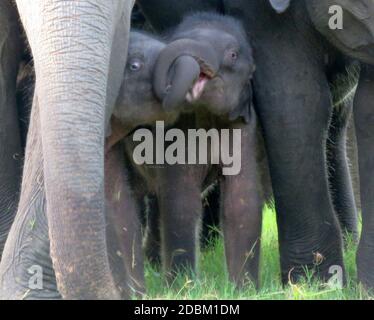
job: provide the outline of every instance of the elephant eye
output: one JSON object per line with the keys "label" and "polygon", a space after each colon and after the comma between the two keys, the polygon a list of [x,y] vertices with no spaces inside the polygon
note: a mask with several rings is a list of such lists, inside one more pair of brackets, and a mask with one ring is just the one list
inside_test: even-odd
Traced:
{"label": "elephant eye", "polygon": [[229,66],[233,66],[237,60],[239,56],[238,50],[234,49],[231,49],[226,52],[225,61],[226,62],[225,64]]}
{"label": "elephant eye", "polygon": [[142,68],[143,64],[141,61],[137,60],[134,60],[129,62],[128,67],[131,70],[129,71],[135,72],[139,71]]}

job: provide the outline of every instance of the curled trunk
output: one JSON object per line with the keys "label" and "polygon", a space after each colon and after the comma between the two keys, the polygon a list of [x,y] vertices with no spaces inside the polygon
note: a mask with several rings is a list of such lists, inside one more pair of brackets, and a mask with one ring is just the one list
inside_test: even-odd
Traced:
{"label": "curled trunk", "polygon": [[163,100],[163,107],[165,111],[171,111],[177,106],[185,100],[186,94],[190,88],[193,83],[199,78],[200,72],[200,66],[193,57],[187,56],[181,56],[175,60],[171,74],[170,80],[170,84],[166,90],[167,92]]}
{"label": "curled trunk", "polygon": [[[202,44],[197,41],[189,39],[180,39],[169,44],[161,53],[156,63],[154,75],[154,89],[158,98],[165,102],[165,107],[170,109],[183,102],[188,90],[201,72],[207,76],[213,77],[219,69],[219,59],[213,48],[207,44]],[[199,70],[197,69],[196,62],[199,66]]]}

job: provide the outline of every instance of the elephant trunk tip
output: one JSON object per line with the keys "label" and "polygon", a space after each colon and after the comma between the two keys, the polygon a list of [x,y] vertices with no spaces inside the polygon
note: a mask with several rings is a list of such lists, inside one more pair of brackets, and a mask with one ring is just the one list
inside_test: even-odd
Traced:
{"label": "elephant trunk tip", "polygon": [[171,66],[169,74],[169,80],[166,85],[162,99],[163,108],[166,112],[170,112],[185,102],[187,98],[189,92],[199,80],[201,72],[200,66],[197,61],[193,58],[189,56],[179,56],[175,61],[173,65]]}

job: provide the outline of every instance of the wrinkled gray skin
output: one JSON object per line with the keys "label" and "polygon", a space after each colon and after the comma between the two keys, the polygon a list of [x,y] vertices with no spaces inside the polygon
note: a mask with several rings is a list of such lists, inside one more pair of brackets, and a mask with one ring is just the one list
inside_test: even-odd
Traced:
{"label": "wrinkled gray skin", "polygon": [[[129,0],[113,1],[85,0],[72,2],[65,0],[18,0],[17,5],[28,39],[34,59],[36,75],[36,90],[27,147],[24,174],[20,201],[17,214],[5,246],[0,267],[0,298],[55,298],[61,296],[68,299],[120,298],[127,295],[118,289],[118,279],[114,279],[108,257],[104,208],[104,139],[115,100],[118,94],[126,62],[127,42],[131,10],[134,1]],[[44,283],[43,290],[30,290],[28,268],[36,264],[43,268]],[[46,198],[46,217],[40,209]],[[58,290],[52,276],[55,272]]]}
{"label": "wrinkled gray skin", "polygon": [[[133,142],[131,137],[125,138],[125,144],[130,181],[139,204],[146,195],[152,202],[149,209],[154,211],[148,215],[146,246],[147,253],[154,257],[158,255],[158,245],[161,245],[161,260],[165,271],[172,279],[176,272],[186,267],[196,271],[202,213],[201,193],[219,179],[222,192],[222,219],[228,268],[231,279],[239,285],[250,279],[257,283],[258,279],[258,269],[262,207],[264,203],[260,163],[264,158],[254,112],[251,106],[250,81],[254,68],[251,49],[238,22],[230,18],[212,14],[198,14],[186,18],[182,24],[176,29],[167,47],[161,52],[155,68],[154,79],[155,86],[162,87],[158,82],[166,78],[170,83],[170,95],[174,90],[179,93],[169,100],[167,94],[162,97],[164,109],[184,112],[176,123],[168,127],[182,129],[187,136],[187,129],[200,128],[223,128],[227,129],[238,128],[242,129],[242,169],[239,175],[221,177],[221,165],[204,164],[194,165],[149,165],[138,166],[133,162],[132,153],[137,143]],[[207,65],[218,67],[214,76],[207,84],[201,96],[187,104],[185,99],[190,88],[194,86],[200,72],[204,72]],[[142,92],[129,92],[127,87],[123,93],[124,101],[136,100],[138,109],[144,109],[141,99],[148,96]],[[188,70],[198,70],[196,75],[191,74]],[[210,52],[214,52],[214,56],[209,56]],[[161,244],[156,243],[160,237]],[[115,110],[115,115],[120,112]]]}
{"label": "wrinkled gray skin", "polygon": [[[293,0],[256,1],[238,0],[211,0],[203,3],[197,0],[169,1],[146,1],[139,0],[138,2],[150,23],[160,31],[174,27],[187,12],[208,7],[213,10],[235,16],[242,21],[253,44],[257,70],[254,77],[254,89],[257,111],[263,129],[274,193],[279,234],[282,279],[285,284],[289,279],[296,280],[303,275],[305,266],[316,271],[324,279],[330,278],[329,269],[332,265],[343,266],[341,233],[334,211],[329,190],[325,153],[327,132],[332,112],[331,91],[326,72],[326,57],[332,58],[342,54],[361,60],[362,68],[354,109],[357,134],[361,184],[361,197],[363,213],[363,231],[358,252],[358,276],[367,287],[374,287],[373,267],[374,259],[373,178],[368,172],[373,172],[373,132],[371,123],[374,108],[370,104],[373,88],[373,68],[366,64],[373,64],[373,20],[374,10],[372,0],[345,1]],[[340,5],[344,8],[345,30],[330,30],[328,26],[329,14],[327,7],[334,4]]]}

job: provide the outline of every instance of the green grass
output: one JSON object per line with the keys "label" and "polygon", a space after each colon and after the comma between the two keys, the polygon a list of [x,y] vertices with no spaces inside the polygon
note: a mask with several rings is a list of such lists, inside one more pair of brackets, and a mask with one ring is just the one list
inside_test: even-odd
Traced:
{"label": "green grass", "polygon": [[288,299],[295,300],[328,299],[340,300],[351,299],[370,299],[370,296],[356,283],[355,246],[349,239],[345,255],[345,260],[347,271],[347,285],[342,289],[336,289],[327,284],[319,283],[307,275],[304,283],[290,284],[282,288],[280,281],[280,274],[277,232],[274,212],[266,207],[264,214],[261,256],[261,287],[258,292],[250,283],[240,290],[235,289],[234,285],[228,281],[227,272],[225,267],[223,241],[219,239],[200,254],[199,274],[192,278],[184,274],[179,275],[173,283],[168,286],[160,271],[147,264],[146,269],[146,276],[147,294],[144,299],[179,299],[183,300],[204,299]]}

